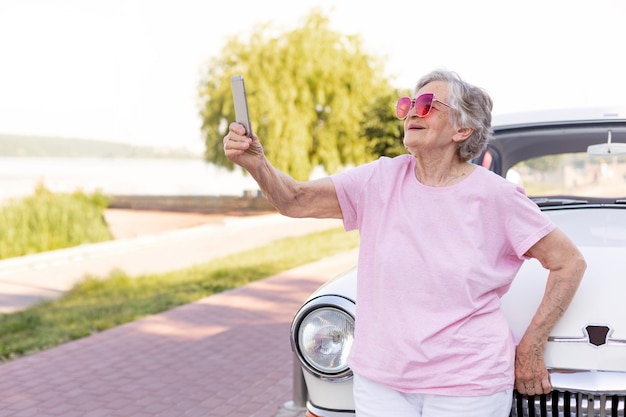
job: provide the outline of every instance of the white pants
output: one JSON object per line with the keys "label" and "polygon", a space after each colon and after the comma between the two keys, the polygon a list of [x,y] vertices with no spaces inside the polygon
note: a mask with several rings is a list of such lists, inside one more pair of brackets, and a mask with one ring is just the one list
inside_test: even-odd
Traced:
{"label": "white pants", "polygon": [[356,408],[356,417],[456,417],[460,416],[469,417],[506,417],[510,414],[512,403],[512,389],[497,393],[489,396],[467,397],[445,396],[426,394],[404,393],[354,374],[354,397]]}

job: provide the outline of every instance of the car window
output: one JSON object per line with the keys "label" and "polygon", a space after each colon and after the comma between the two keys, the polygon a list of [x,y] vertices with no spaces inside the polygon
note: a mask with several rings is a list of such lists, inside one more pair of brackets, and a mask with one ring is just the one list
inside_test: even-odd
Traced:
{"label": "car window", "polygon": [[519,162],[510,168],[505,175],[507,179],[524,187],[527,194],[532,197],[557,196],[577,196],[619,198],[626,198],[626,155],[604,157],[606,156],[592,156],[584,152],[546,155]]}

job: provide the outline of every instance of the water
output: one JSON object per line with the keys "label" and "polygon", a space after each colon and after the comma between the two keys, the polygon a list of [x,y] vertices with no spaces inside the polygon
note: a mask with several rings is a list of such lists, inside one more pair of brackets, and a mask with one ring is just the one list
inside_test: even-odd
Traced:
{"label": "water", "polygon": [[38,183],[42,183],[48,189],[54,192],[71,192],[79,190],[89,193],[98,191],[111,195],[183,195],[240,196],[246,191],[257,192],[258,186],[249,175],[244,175],[240,169],[232,172],[205,162],[200,159],[127,159],[105,158],[10,158],[0,158],[0,200],[32,194]]}

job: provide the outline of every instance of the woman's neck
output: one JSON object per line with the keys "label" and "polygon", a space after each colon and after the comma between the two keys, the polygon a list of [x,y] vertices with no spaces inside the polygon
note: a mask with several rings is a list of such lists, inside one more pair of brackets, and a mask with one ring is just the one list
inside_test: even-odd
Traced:
{"label": "woman's neck", "polygon": [[453,185],[462,181],[474,170],[475,166],[467,162],[462,161],[456,157],[447,160],[422,158],[414,156],[415,162],[415,175],[418,181],[425,185],[435,187],[444,187]]}

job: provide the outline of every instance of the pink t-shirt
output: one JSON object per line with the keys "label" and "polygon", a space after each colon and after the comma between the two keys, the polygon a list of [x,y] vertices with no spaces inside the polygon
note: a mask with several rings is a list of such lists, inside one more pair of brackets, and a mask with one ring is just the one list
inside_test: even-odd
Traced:
{"label": "pink t-shirt", "polygon": [[506,292],[524,260],[525,254],[535,243],[554,229],[554,225],[524,193],[520,187],[479,166],[464,181],[448,187],[432,187],[421,184],[414,175],[415,160],[410,154],[391,159],[384,157],[374,162],[332,176],[343,215],[345,230],[359,229],[361,238],[357,287],[357,303],[355,340],[348,362],[355,373],[401,391],[444,395],[467,396],[489,395],[512,387],[514,379],[514,341],[508,324],[500,309],[500,297]]}

